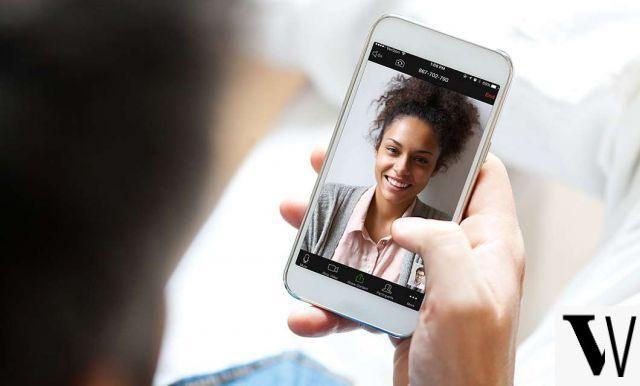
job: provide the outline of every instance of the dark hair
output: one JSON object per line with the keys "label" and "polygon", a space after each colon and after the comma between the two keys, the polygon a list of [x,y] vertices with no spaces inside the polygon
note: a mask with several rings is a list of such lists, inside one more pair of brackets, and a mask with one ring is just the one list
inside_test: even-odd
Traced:
{"label": "dark hair", "polygon": [[472,136],[474,128],[478,125],[478,115],[477,108],[463,95],[434,85],[414,77],[397,75],[390,81],[387,89],[384,94],[374,101],[377,106],[378,114],[369,133],[376,150],[378,149],[387,128],[396,118],[407,116],[416,117],[426,122],[432,127],[437,138],[440,149],[440,154],[434,172],[445,169],[458,159],[468,139]]}
{"label": "dark hair", "polygon": [[418,271],[422,271],[424,274],[424,268],[422,267],[418,267],[416,270],[416,274]]}
{"label": "dark hair", "polygon": [[[5,2],[0,8],[0,167],[2,213],[1,222],[2,267],[0,344],[3,354],[2,384],[41,385],[68,384],[97,358],[112,358],[132,368],[138,384],[150,383],[156,357],[160,326],[156,318],[164,314],[162,292],[169,274],[188,244],[202,216],[202,190],[208,176],[209,144],[210,76],[218,67],[209,60],[209,47],[218,47],[208,36],[223,36],[205,31],[192,2],[159,0],[120,1],[22,1]],[[223,30],[217,8],[210,2],[207,15],[209,23]]]}

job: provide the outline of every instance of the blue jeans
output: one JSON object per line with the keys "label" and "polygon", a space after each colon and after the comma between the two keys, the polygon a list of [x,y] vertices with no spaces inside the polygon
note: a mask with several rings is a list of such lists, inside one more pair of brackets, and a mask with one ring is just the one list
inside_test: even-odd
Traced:
{"label": "blue jeans", "polygon": [[184,379],[174,383],[169,386],[216,386],[220,385],[231,386],[295,386],[315,385],[322,386],[342,386],[351,385],[350,381],[331,372],[317,362],[299,352],[285,352],[285,353],[246,364],[237,366],[212,374],[195,376]]}

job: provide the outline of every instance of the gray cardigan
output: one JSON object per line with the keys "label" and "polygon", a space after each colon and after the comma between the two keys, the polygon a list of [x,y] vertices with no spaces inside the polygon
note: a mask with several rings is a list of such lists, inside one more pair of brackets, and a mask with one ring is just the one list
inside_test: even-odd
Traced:
{"label": "gray cardigan", "polygon": [[[318,202],[311,215],[306,233],[301,246],[303,250],[331,259],[342,236],[356,204],[368,187],[352,186],[341,184],[325,184],[319,196]],[[403,263],[398,284],[406,287],[414,265],[422,265],[422,258],[418,255],[406,250],[402,250]],[[450,216],[425,204],[418,199],[410,216],[442,220],[451,220]]]}

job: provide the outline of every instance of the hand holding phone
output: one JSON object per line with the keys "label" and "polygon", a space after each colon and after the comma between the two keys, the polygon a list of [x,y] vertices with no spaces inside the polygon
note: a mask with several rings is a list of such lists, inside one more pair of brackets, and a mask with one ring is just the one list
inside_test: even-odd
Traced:
{"label": "hand holding phone", "polygon": [[[418,324],[412,338],[396,341],[396,351],[394,359],[394,384],[425,384],[454,385],[463,384],[512,385],[518,320],[524,270],[524,249],[508,177],[503,165],[496,157],[489,155],[480,172],[464,218],[459,225],[450,222],[413,218],[396,220],[392,230],[393,236],[403,247],[423,255],[432,268],[427,282],[428,300],[422,305]],[[289,326],[295,333],[305,336],[316,336],[358,328],[357,323],[316,307],[308,307],[289,316]],[[285,201],[281,206],[282,217],[294,226],[300,226],[307,205]],[[318,172],[323,157],[322,152],[315,151],[312,157],[312,165]]]}

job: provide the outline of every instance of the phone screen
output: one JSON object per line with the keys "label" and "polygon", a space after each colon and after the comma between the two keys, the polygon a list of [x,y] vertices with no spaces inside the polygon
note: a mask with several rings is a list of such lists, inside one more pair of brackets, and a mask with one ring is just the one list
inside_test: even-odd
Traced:
{"label": "phone screen", "polygon": [[375,41],[372,46],[340,135],[323,184],[319,188],[319,197],[316,205],[310,209],[296,261],[296,265],[418,311],[424,296],[428,267],[424,265],[422,257],[398,246],[390,236],[390,224],[397,218],[409,216],[451,221],[479,146],[500,85],[388,46]]}

